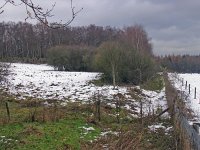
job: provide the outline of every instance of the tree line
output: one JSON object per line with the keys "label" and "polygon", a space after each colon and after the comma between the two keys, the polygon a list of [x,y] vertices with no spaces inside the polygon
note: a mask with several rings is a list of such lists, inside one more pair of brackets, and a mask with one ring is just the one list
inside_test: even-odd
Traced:
{"label": "tree line", "polygon": [[59,45],[74,45],[99,46],[103,42],[108,40],[112,40],[116,39],[119,35],[120,30],[115,28],[109,27],[103,27],[92,25],[88,26],[76,27],[65,27],[57,29],[52,29],[47,27],[43,24],[39,24],[33,25],[28,23],[20,22],[19,23],[9,22],[8,23],[2,22],[0,25],[0,58],[7,58],[14,57],[23,59],[26,58],[33,58],[35,59],[46,58],[46,50],[54,46]]}
{"label": "tree line", "polygon": [[157,61],[159,62],[161,66],[167,68],[172,71],[175,71],[181,73],[200,73],[200,55],[196,56],[184,55],[180,55],[174,56],[176,55],[168,55],[170,56],[158,57],[157,56]]}
{"label": "tree line", "polygon": [[110,26],[104,27],[93,25],[77,27],[65,27],[57,29],[48,28],[42,24],[38,24],[34,25],[21,22],[17,23],[9,22],[8,23],[2,22],[0,25],[0,56],[2,60],[11,60],[27,62],[46,62],[57,70],[72,71],[100,71],[104,73],[104,77],[106,81],[113,82],[114,87],[117,81],[118,82],[138,84],[150,78],[155,72],[155,63],[153,59],[152,48],[149,37],[143,27],[139,25],[129,26],[122,29],[111,27]]}

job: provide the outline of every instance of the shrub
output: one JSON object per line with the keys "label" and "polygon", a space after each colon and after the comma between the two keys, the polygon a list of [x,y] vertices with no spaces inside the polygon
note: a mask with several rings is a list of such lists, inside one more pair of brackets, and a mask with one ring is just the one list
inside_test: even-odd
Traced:
{"label": "shrub", "polygon": [[155,64],[152,57],[148,55],[146,55],[136,50],[131,47],[128,46],[123,43],[117,42],[105,42],[98,48],[95,60],[97,68],[104,73],[106,80],[111,82],[112,80],[114,87],[115,81],[119,83],[128,83],[137,84],[141,83],[145,81],[155,74]]}
{"label": "shrub", "polygon": [[58,46],[50,48],[47,52],[47,58],[48,64],[54,66],[55,70],[64,71],[90,71],[92,70],[93,52],[90,50],[92,49],[87,47],[71,46]]}

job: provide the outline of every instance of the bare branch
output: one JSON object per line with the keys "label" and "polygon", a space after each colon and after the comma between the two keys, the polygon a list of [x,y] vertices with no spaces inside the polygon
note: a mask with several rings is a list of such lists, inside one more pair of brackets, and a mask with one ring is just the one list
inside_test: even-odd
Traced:
{"label": "bare branch", "polygon": [[82,8],[77,11],[75,11],[75,7],[73,5],[73,0],[71,0],[71,11],[72,15],[70,20],[69,20],[65,23],[62,22],[62,19],[59,23],[57,22],[49,24],[48,22],[48,18],[53,17],[52,12],[56,4],[55,2],[50,9],[44,10],[41,6],[37,5],[31,0],[20,0],[21,2],[20,4],[16,4],[13,0],[5,0],[5,2],[0,8],[0,13],[1,15],[4,11],[3,8],[9,3],[15,6],[21,5],[23,4],[25,5],[25,9],[27,14],[27,18],[26,16],[25,21],[27,21],[27,19],[35,19],[37,20],[46,26],[51,28],[55,29],[63,27],[67,27],[68,25],[72,23],[72,22],[75,18],[77,15],[83,8]]}
{"label": "bare branch", "polygon": [[7,0],[0,8],[1,10],[8,2]]}
{"label": "bare branch", "polygon": [[60,22],[61,23],[56,23],[56,22],[51,24],[51,26],[49,27],[56,29],[54,28],[66,27],[73,22],[73,21],[77,15],[77,14],[83,10],[83,8],[82,8],[77,11],[75,11],[75,7],[73,5],[73,1],[71,0],[71,12],[72,16],[70,20],[69,19],[66,23],[62,23],[62,19]]}
{"label": "bare branch", "polygon": [[1,11],[0,12],[1,15],[4,11],[4,10],[1,10],[2,9],[3,9],[3,6],[4,8],[9,1],[6,0],[4,4],[0,7],[0,9]]}

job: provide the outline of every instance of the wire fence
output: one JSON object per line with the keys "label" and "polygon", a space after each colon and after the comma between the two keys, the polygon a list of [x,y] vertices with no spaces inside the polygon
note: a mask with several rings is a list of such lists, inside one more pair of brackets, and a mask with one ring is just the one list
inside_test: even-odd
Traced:
{"label": "wire fence", "polygon": [[[180,146],[180,149],[187,150],[191,149],[196,150],[200,150],[200,138],[199,131],[200,123],[196,122],[191,122],[187,120],[189,119],[187,115],[188,109],[186,104],[189,102],[198,106],[195,107],[200,107],[200,103],[196,101],[200,99],[198,95],[197,87],[192,87],[190,83],[179,76],[180,75],[174,74],[168,74],[168,82],[169,83],[166,87],[166,95],[168,102],[169,107],[171,107],[174,121],[175,128],[178,134],[178,142]],[[170,78],[170,82],[169,81],[169,80]]]}
{"label": "wire fence", "polygon": [[[198,85],[198,81],[195,82],[195,84],[192,84],[184,78],[177,74],[170,74],[172,80],[171,80],[174,85],[173,85],[179,92],[179,97],[182,99],[186,97],[183,96],[187,96],[186,99],[185,100],[190,108],[193,112],[198,120],[199,122],[200,120],[200,86]],[[193,80],[195,80],[194,78]]]}
{"label": "wire fence", "polygon": [[184,149],[189,149],[200,150],[200,137],[198,131],[197,132],[198,126],[195,125],[191,126],[186,118],[182,113],[182,112],[177,109],[176,108],[175,118],[177,126],[178,126],[181,138],[179,139],[182,141],[180,141],[183,145]]}

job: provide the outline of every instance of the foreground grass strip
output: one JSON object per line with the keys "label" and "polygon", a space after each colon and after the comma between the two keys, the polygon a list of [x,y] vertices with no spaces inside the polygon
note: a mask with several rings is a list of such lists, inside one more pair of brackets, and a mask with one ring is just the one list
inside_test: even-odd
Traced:
{"label": "foreground grass strip", "polygon": [[96,129],[92,127],[89,127],[93,129],[94,130],[86,130],[88,126],[83,120],[78,118],[78,119],[68,119],[61,120],[57,122],[51,123],[30,123],[12,124],[4,126],[0,126],[0,149],[21,149],[19,150],[28,149],[33,149],[44,150],[49,149],[47,150],[54,149],[80,149],[80,143],[86,141],[92,140],[97,136],[100,134],[100,129]]}

